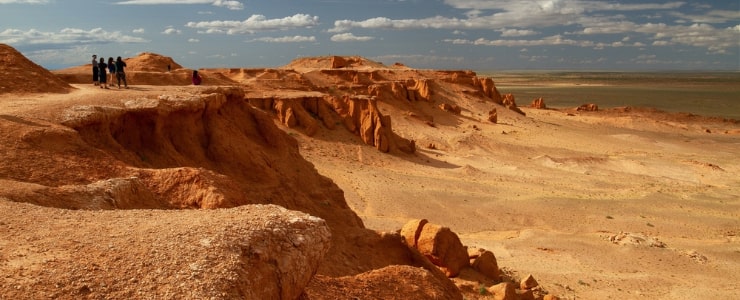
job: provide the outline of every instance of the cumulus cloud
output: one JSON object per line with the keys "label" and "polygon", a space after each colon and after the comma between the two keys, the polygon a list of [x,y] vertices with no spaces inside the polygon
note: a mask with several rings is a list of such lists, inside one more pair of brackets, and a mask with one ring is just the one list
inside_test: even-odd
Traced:
{"label": "cumulus cloud", "polygon": [[35,29],[26,30],[12,29],[6,29],[0,32],[0,43],[11,44],[16,47],[25,48],[46,48],[50,49],[69,48],[74,46],[85,45],[120,43],[146,43],[150,41],[142,38],[126,35],[118,31],[106,31],[101,28],[96,28],[88,30],[73,28],[65,28],[57,32],[49,32],[39,31]]}
{"label": "cumulus cloud", "polygon": [[239,1],[208,0],[132,0],[128,1],[123,1],[117,2],[114,4],[123,5],[171,5],[194,4],[208,4],[219,7],[224,7],[231,10],[241,10],[244,8],[243,4]]}
{"label": "cumulus cloud", "polygon": [[370,41],[375,39],[374,37],[368,36],[355,36],[354,34],[350,33],[344,33],[340,34],[336,34],[331,37],[331,40],[335,42],[340,42],[359,41]]}
{"label": "cumulus cloud", "polygon": [[131,31],[134,33],[144,33],[147,31],[143,28],[138,28]]}
{"label": "cumulus cloud", "polygon": [[254,39],[254,41],[258,41],[272,43],[286,43],[309,42],[315,42],[316,38],[313,36],[301,36],[295,35],[297,36],[272,37],[265,37]]}
{"label": "cumulus cloud", "polygon": [[[443,0],[444,3],[457,9],[468,10],[464,18],[445,17],[441,16],[416,19],[394,19],[379,17],[362,20],[337,20],[329,31],[335,33],[346,32],[356,28],[384,30],[437,29],[449,29],[457,32],[461,30],[494,30],[500,32],[501,38],[536,36],[546,31],[561,30],[564,25],[578,30],[530,40],[514,39],[491,40],[483,34],[479,40],[449,39],[444,41],[455,44],[515,46],[568,45],[601,49],[608,47],[642,47],[649,44],[656,45],[681,45],[706,48],[710,54],[727,54],[736,51],[740,37],[740,32],[731,28],[719,28],[707,24],[725,24],[740,19],[740,11],[711,10],[709,6],[702,8],[694,7],[695,11],[702,9],[709,11],[699,12],[695,15],[688,15],[675,11],[688,3],[682,1],[626,4],[610,1],[557,0]],[[653,11],[667,18],[672,15],[673,23],[639,23],[645,19],[633,13],[621,14],[628,12],[646,13]],[[602,42],[610,35],[631,35],[634,41],[610,42]],[[565,37],[573,35],[592,36],[594,40],[573,39]]]}
{"label": "cumulus cloud", "polygon": [[199,39],[191,38],[187,40],[189,41],[187,42],[192,43],[199,43],[200,41]]}
{"label": "cumulus cloud", "polygon": [[171,27],[169,27],[162,32],[160,33],[167,35],[181,34],[181,30],[176,29]]}
{"label": "cumulus cloud", "polygon": [[305,14],[297,14],[295,15],[278,19],[268,19],[263,15],[253,15],[243,21],[216,21],[188,22],[186,26],[192,28],[199,29],[201,33],[243,34],[250,34],[258,31],[283,30],[298,28],[310,28],[319,24],[319,18],[316,16],[312,16]]}

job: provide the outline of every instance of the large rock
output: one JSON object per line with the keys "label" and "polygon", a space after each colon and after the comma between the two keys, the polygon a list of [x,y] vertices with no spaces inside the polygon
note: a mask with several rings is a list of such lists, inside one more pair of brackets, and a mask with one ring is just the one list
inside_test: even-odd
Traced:
{"label": "large rock", "polygon": [[469,267],[469,261],[467,249],[461,242],[458,236],[448,228],[429,223],[425,220],[411,220],[402,229],[402,234],[408,246],[416,249],[444,272],[449,277],[456,277],[462,268]]}
{"label": "large rock", "polygon": [[498,115],[497,110],[498,109],[494,108],[490,111],[489,112],[488,121],[492,122],[493,123],[497,123],[498,119]]}
{"label": "large rock", "polygon": [[470,259],[470,264],[472,268],[484,275],[496,281],[500,281],[500,270],[498,267],[496,258],[493,252],[483,249],[469,249],[468,251]]}
{"label": "large rock", "polygon": [[297,299],[303,292],[330,246],[330,232],[324,220],[302,213],[271,205],[252,205],[229,209],[207,210],[147,210],[75,211],[56,209],[0,200],[0,236],[4,264],[0,264],[0,294],[5,299],[40,299],[45,298],[82,299]]}

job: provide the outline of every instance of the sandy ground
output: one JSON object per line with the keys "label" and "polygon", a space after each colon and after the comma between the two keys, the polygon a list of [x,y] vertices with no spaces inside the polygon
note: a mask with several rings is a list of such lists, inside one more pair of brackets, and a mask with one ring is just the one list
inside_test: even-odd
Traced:
{"label": "sandy ground", "polygon": [[371,229],[394,231],[410,219],[423,218],[449,227],[460,235],[464,244],[493,250],[502,266],[520,276],[534,275],[546,290],[569,299],[703,299],[740,297],[740,237],[740,178],[736,175],[740,170],[740,137],[737,124],[719,123],[686,123],[657,114],[645,116],[601,113],[568,113],[564,111],[525,109],[527,116],[509,114],[499,118],[499,124],[484,122],[481,115],[465,111],[459,122],[445,126],[429,127],[395,114],[390,107],[385,109],[394,119],[394,129],[401,135],[415,139],[420,148],[414,156],[381,154],[367,147],[354,144],[349,134],[328,132],[314,139],[301,138],[303,154],[325,175],[333,179],[344,191],[348,202]]}

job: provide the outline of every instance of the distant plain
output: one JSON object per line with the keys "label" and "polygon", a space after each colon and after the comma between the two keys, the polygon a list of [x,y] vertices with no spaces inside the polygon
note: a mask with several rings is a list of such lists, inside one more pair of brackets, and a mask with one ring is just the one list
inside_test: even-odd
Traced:
{"label": "distant plain", "polygon": [[601,108],[607,108],[628,106],[637,107],[649,107],[669,112],[685,112],[704,116],[719,117],[740,120],[740,72],[585,72],[563,71],[477,71],[478,76],[492,77],[501,93],[513,93],[519,106],[527,106],[533,99],[542,97],[548,107],[559,108],[577,107],[582,104],[591,103],[597,104]]}

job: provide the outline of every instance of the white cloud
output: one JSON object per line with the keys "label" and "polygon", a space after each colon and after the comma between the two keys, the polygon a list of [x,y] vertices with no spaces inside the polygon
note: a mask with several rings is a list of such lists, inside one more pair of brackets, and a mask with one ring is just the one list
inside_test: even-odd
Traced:
{"label": "white cloud", "polygon": [[181,34],[181,30],[180,30],[174,28],[170,27],[161,32],[161,33],[166,35]]}
{"label": "white cloud", "polygon": [[483,0],[444,0],[444,3],[453,7],[460,9],[483,10],[496,10],[521,11],[528,7],[547,12],[572,13],[576,13],[600,11],[627,11],[650,10],[667,10],[679,8],[686,4],[679,1],[663,3],[621,4],[610,1],[559,0],[547,0],[543,1],[525,0],[501,0],[497,1]]}
{"label": "white cloud", "polygon": [[331,40],[335,42],[339,42],[358,41],[370,41],[375,39],[375,37],[367,36],[356,36],[351,33],[343,33],[341,34],[336,34],[331,37]]}
{"label": "white cloud", "polygon": [[46,4],[50,2],[49,0],[0,0],[0,4]]}
{"label": "white cloud", "polygon": [[673,26],[660,23],[650,23],[638,26],[635,31],[647,34],[653,34],[655,39],[654,46],[679,44],[697,47],[707,48],[709,53],[720,54],[727,54],[730,49],[737,49],[740,38],[740,31],[732,28],[716,28],[707,24],[678,25]]}
{"label": "white cloud", "polygon": [[115,3],[121,5],[171,5],[194,4],[210,4],[214,6],[220,7],[224,7],[231,10],[241,10],[244,8],[243,4],[239,1],[208,0],[131,0],[129,1],[123,1]]}
{"label": "white cloud", "polygon": [[319,24],[319,18],[316,16],[312,16],[305,14],[297,14],[295,15],[279,19],[268,19],[263,15],[253,15],[243,21],[215,21],[189,22],[185,25],[190,28],[203,29],[202,33],[248,34],[258,31],[277,30],[284,30],[298,28],[310,28]]}
{"label": "white cloud", "polygon": [[704,14],[698,15],[690,15],[679,12],[670,12],[671,15],[679,18],[684,19],[692,23],[718,23],[735,22],[740,19],[740,11],[733,11],[711,10]]}
{"label": "white cloud", "polygon": [[492,40],[481,38],[475,40],[455,39],[448,39],[442,41],[454,44],[464,44],[474,45],[495,46],[520,47],[542,46],[563,45],[585,47],[595,47],[597,44],[591,41],[567,39],[560,35],[555,35],[553,36],[529,40],[510,40],[506,39]]}
{"label": "white cloud", "polygon": [[307,42],[315,42],[316,38],[313,36],[285,36],[283,37],[265,37],[254,39],[254,41],[259,41],[273,43],[284,43]]}
{"label": "white cloud", "polygon": [[191,38],[187,40],[189,41],[187,42],[192,43],[199,43],[200,41],[199,39]]}
{"label": "white cloud", "polygon": [[496,30],[500,32],[501,32],[501,36],[504,37],[511,37],[526,36],[539,34],[538,32],[531,30],[513,29],[509,29],[503,28],[505,29]]}
{"label": "white cloud", "polygon": [[43,46],[51,49],[64,48],[81,45],[119,43],[145,43],[150,41],[137,37],[126,35],[118,31],[111,32],[98,28],[87,30],[72,28],[65,28],[57,32],[44,32],[33,29],[26,31],[15,29],[6,29],[0,33],[0,43],[11,44],[17,47]]}
{"label": "white cloud", "polygon": [[145,29],[143,28],[138,28],[136,29],[135,29],[131,32],[136,33],[145,33]]}
{"label": "white cloud", "polygon": [[[660,4],[636,4],[628,5],[602,1],[564,0],[535,1],[531,0],[500,0],[496,1],[484,0],[446,0],[444,3],[459,9],[471,9],[473,13],[468,13],[464,19],[452,18],[439,16],[419,19],[392,19],[380,17],[363,20],[336,20],[330,32],[345,32],[355,28],[382,29],[451,29],[455,30],[470,29],[484,29],[514,27],[525,28],[538,27],[552,27],[566,25],[578,25],[587,13],[607,11],[664,10],[674,9],[683,6],[685,2],[672,2]],[[602,21],[612,21],[613,17],[602,17],[609,14],[600,13],[598,19]],[[492,11],[490,15],[483,14],[487,9]]]}

